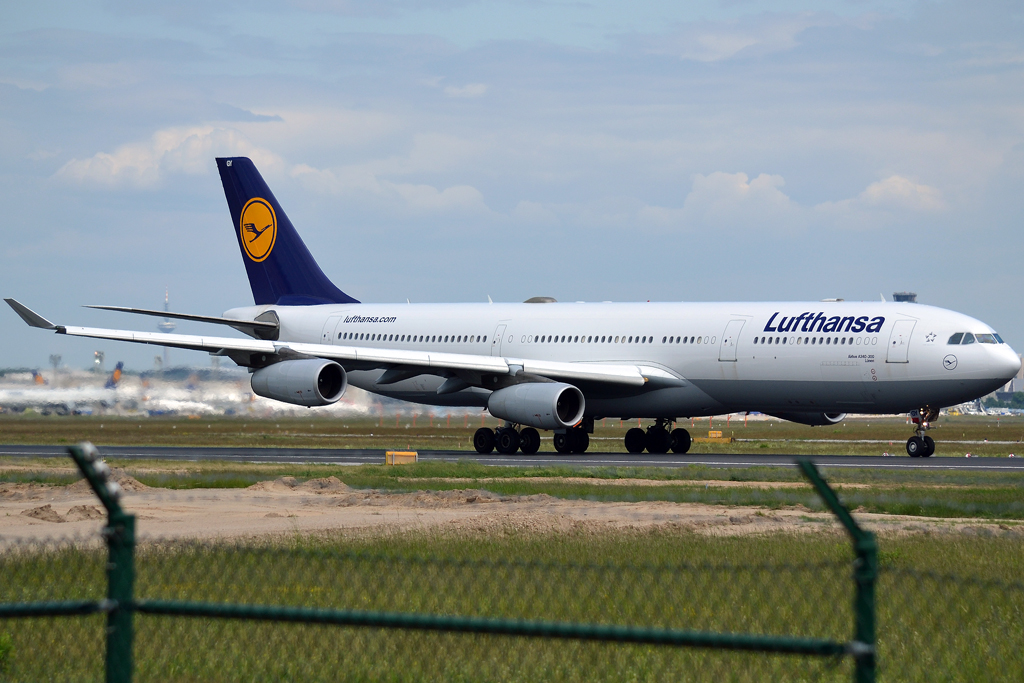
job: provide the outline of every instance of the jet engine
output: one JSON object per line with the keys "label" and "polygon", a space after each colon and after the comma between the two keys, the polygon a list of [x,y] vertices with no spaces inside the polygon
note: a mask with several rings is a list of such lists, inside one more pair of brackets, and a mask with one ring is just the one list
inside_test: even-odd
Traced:
{"label": "jet engine", "polygon": [[583,394],[577,387],[568,384],[567,383],[526,383],[510,386],[493,392],[488,398],[487,406],[490,413],[496,417],[516,423],[542,429],[563,429],[574,426],[582,419],[585,405]]}
{"label": "jet engine", "polygon": [[347,389],[347,376],[343,367],[334,361],[319,359],[303,359],[282,361],[254,371],[251,378],[252,391],[260,396],[292,404],[310,407],[330,405],[338,401]]}
{"label": "jet engine", "polygon": [[770,413],[775,417],[788,421],[811,426],[825,426],[838,423],[846,418],[846,413],[821,413],[799,412],[793,412],[791,413]]}

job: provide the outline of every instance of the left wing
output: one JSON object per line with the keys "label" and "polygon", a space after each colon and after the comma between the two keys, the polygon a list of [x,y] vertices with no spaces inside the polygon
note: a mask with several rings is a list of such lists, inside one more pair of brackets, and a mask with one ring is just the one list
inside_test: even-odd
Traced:
{"label": "left wing", "polygon": [[426,373],[468,373],[475,376],[492,375],[514,376],[523,373],[543,378],[571,381],[582,381],[641,387],[653,379],[658,386],[670,385],[681,386],[685,383],[679,378],[659,368],[626,364],[579,363],[506,358],[479,355],[287,342],[267,340],[169,334],[58,325],[52,323],[13,299],[4,299],[30,326],[55,330],[58,334],[148,344],[203,351],[216,355],[228,356],[241,366],[261,367],[285,358],[311,357],[334,360],[351,369],[408,368],[414,375],[416,369]]}

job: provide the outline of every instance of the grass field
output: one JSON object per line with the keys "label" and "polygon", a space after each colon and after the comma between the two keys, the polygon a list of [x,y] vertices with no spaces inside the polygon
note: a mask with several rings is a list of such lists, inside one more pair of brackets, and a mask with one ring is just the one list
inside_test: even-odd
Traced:
{"label": "grass field", "polygon": [[[626,624],[712,631],[786,634],[847,640],[852,630],[849,542],[838,533],[712,539],[676,531],[534,534],[511,531],[493,536],[445,533],[411,533],[370,538],[294,538],[272,545],[148,545],[138,551],[137,595],[142,599],[179,599]],[[186,681],[301,680],[850,680],[850,666],[793,657],[529,640],[510,638],[139,616],[137,621],[137,680]],[[1018,626],[1024,613],[1024,587],[1004,580],[1019,573],[1020,543],[1008,539],[909,537],[884,539],[879,594],[879,639],[882,680],[1019,680],[1024,674],[1024,636]],[[102,620],[91,618],[0,622],[9,642],[5,680],[101,679]],[[0,553],[0,600],[93,598],[103,593],[102,555],[98,553],[29,551]]]}
{"label": "grass field", "polygon": [[[289,465],[203,461],[187,463],[114,459],[107,460],[148,486],[172,489],[214,488],[244,488],[257,482],[288,476],[303,480],[335,476],[353,488],[400,492],[427,490],[483,489],[505,496],[545,494],[559,498],[611,502],[659,501],[768,507],[803,506],[817,511],[824,508],[810,486],[792,486],[805,481],[795,469],[772,467],[723,469],[697,465],[681,468],[625,467],[491,467],[471,462],[425,462],[397,467],[379,465],[341,466],[312,464]],[[1003,520],[1012,525],[1024,523],[1024,474],[955,470],[899,471],[843,468],[821,468],[849,506],[868,512],[947,518],[971,518]],[[68,485],[79,477],[68,461],[0,457],[0,482]],[[707,481],[758,482],[759,486],[708,486]]]}
{"label": "grass field", "polygon": [[[852,630],[851,554],[847,538],[830,526],[814,534],[773,533],[715,539],[667,526],[651,530],[541,532],[510,528],[492,534],[434,531],[280,538],[247,544],[148,543],[138,550],[138,597],[594,622],[848,639]],[[480,636],[160,617],[136,615],[136,681],[356,680],[361,681],[850,680],[850,664],[794,657]],[[1024,680],[1024,587],[1020,583],[1021,534],[1001,536],[923,533],[882,536],[878,591],[880,680]],[[303,479],[336,476],[353,487],[397,491],[480,488],[507,495],[540,494],[599,501],[660,500],[737,505],[822,507],[795,469],[488,467],[470,462],[358,467],[113,460],[145,484],[167,488],[238,487],[286,475]],[[259,423],[232,421],[4,417],[0,421],[0,442],[59,443],[91,439],[100,444],[254,445],[331,446],[366,437],[373,448],[394,447],[399,436],[428,440],[468,438],[473,429],[438,427],[428,429],[302,421]],[[1024,521],[1024,475],[965,471],[888,471],[836,468],[824,471],[848,505],[876,512],[997,519],[1012,530]],[[0,681],[102,680],[103,617],[0,620]],[[103,553],[48,546],[0,546],[0,602],[102,597],[105,585]],[[873,425],[851,421],[828,443],[809,441],[823,431],[783,423],[748,425],[742,445],[789,444],[834,453],[876,430],[906,433],[902,421]],[[56,459],[0,458],[0,482],[67,484],[77,479],[68,462]],[[1022,427],[964,418],[943,425],[982,445],[990,430],[1002,436]],[[760,486],[709,486],[722,479]],[[616,426],[597,433],[622,435]]]}
{"label": "grass field", "polygon": [[[148,445],[387,449],[452,450],[472,450],[472,434],[483,422],[494,428],[498,420],[465,417],[431,418],[427,415],[388,417],[371,420],[319,419],[312,410],[310,419],[186,418],[124,418],[105,416],[78,416],[0,415],[0,444],[69,444],[87,439],[98,445]],[[905,454],[904,444],[913,431],[904,418],[851,418],[836,426],[810,427],[774,420],[732,420],[706,419],[679,422],[695,437],[706,436],[709,427],[737,440],[729,444],[693,444],[691,453],[767,453],[856,455]],[[930,433],[938,444],[936,455],[962,456],[968,452],[974,455],[1004,457],[1019,450],[1024,457],[1024,417],[992,417],[960,416],[940,418]],[[599,452],[622,452],[624,431],[638,422],[598,421],[589,450]],[[554,452],[549,434],[542,434],[542,452]]]}

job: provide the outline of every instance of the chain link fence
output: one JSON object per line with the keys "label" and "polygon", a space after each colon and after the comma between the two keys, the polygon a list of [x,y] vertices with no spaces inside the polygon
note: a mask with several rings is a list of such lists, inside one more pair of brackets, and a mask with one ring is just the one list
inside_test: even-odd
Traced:
{"label": "chain link fence", "polygon": [[[601,556],[586,562],[492,559],[473,553],[410,552],[408,548],[359,550],[327,537],[224,543],[171,541],[118,535],[116,509],[103,537],[0,544],[0,681],[92,680],[184,681],[326,680],[387,681],[658,681],[662,680],[787,681],[875,680],[899,680],[1024,680],[1024,585],[1010,581],[984,581],[883,566],[875,579],[870,547],[860,547],[855,561],[719,563],[688,558],[651,565]],[[100,493],[117,502],[100,477],[93,477]],[[872,535],[861,533],[861,544],[874,543]]]}

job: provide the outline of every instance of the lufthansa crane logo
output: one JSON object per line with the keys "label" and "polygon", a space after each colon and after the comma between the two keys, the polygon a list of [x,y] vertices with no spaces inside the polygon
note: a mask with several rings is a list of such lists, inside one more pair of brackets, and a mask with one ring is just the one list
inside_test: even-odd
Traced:
{"label": "lufthansa crane logo", "polygon": [[261,198],[253,198],[246,203],[241,213],[240,222],[240,232],[241,242],[246,253],[250,259],[256,262],[262,262],[270,255],[276,240],[277,227],[276,214],[268,201]]}

